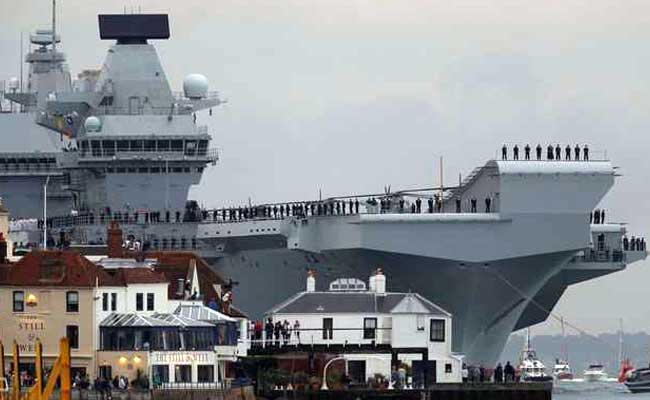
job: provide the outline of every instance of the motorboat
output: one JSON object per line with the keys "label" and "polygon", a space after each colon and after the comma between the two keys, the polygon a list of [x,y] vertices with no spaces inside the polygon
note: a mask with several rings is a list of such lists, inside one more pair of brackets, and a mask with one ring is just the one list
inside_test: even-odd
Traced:
{"label": "motorboat", "polygon": [[575,378],[571,370],[569,363],[561,359],[556,359],[556,361],[553,370],[553,378],[556,380],[571,380]]}
{"label": "motorboat", "polygon": [[609,378],[606,372],[605,372],[602,364],[591,364],[583,373],[583,377],[585,381],[590,382],[594,382],[605,381]]}
{"label": "motorboat", "polygon": [[643,393],[650,392],[650,368],[640,368],[642,369],[632,370],[624,383],[627,388],[633,393]]}
{"label": "motorboat", "polygon": [[534,349],[533,350],[530,344],[530,333],[528,329],[526,344],[521,356],[519,367],[519,372],[521,381],[530,382],[549,381],[553,379],[553,377],[547,374],[545,365],[539,360]]}

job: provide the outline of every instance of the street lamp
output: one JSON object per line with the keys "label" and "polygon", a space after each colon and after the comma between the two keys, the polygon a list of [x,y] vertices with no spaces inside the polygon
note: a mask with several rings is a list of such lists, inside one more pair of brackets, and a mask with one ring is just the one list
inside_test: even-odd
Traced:
{"label": "street lamp", "polygon": [[[337,356],[326,363],[323,370],[323,374],[322,385],[320,389],[325,391],[329,389],[327,385],[327,368],[335,361],[342,360],[346,360],[346,356]],[[385,359],[378,356],[366,355],[365,358],[373,358],[385,362]],[[388,389],[392,391],[393,387],[390,375],[388,378],[389,385]]]}
{"label": "street lamp", "polygon": [[49,183],[50,179],[50,175],[47,175],[43,188],[44,197],[43,214],[43,249],[47,251],[47,187]]}

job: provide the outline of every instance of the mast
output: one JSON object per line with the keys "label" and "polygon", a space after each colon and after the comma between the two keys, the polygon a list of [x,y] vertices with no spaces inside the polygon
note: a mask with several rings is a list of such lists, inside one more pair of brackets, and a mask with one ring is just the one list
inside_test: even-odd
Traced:
{"label": "mast", "polygon": [[618,357],[619,365],[622,365],[623,359],[623,318],[619,319],[619,353]]}
{"label": "mast", "polygon": [[568,355],[568,348],[566,340],[565,331],[565,329],[563,317],[560,317],[561,328],[562,336],[562,345],[563,361],[567,364],[569,360]]}
{"label": "mast", "polygon": [[56,0],[52,0],[52,57],[53,65],[55,65],[56,59]]}

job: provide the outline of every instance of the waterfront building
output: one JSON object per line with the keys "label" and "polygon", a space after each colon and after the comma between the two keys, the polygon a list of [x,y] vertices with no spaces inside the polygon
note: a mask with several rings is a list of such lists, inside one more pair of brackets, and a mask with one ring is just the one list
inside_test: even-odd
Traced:
{"label": "waterfront building", "polygon": [[[388,377],[404,364],[411,368],[414,385],[419,386],[436,382],[461,382],[462,357],[451,352],[452,324],[452,315],[440,307],[416,293],[386,292],[386,277],[379,268],[369,279],[369,288],[363,281],[356,279],[338,279],[331,283],[328,291],[317,291],[314,272],[309,273],[305,290],[274,307],[267,313],[265,323],[268,328],[262,334],[261,339],[253,342],[260,353],[308,352],[311,359],[315,353],[330,354],[324,360],[328,362],[338,358],[344,360],[345,372],[353,383],[363,383],[378,374]],[[271,325],[281,327],[280,332],[271,329]],[[288,330],[281,330],[284,325]]]}
{"label": "waterfront building", "polygon": [[71,369],[73,374],[94,373],[95,357],[95,327],[98,323],[93,312],[96,287],[109,283],[113,280],[104,270],[77,253],[70,251],[32,251],[14,263],[0,267],[0,340],[6,345],[5,364],[9,364],[11,358],[10,345],[15,339],[21,353],[22,368],[33,376],[34,366],[34,347],[37,338],[43,343],[45,365],[51,365],[57,357],[59,338],[68,337],[71,350]]}
{"label": "waterfront building", "polygon": [[[94,262],[75,251],[33,251],[13,263],[0,254],[0,340],[8,346],[16,339],[21,353],[21,370],[31,375],[34,368],[34,347],[36,339],[43,341],[45,366],[53,364],[60,336],[70,340],[73,375],[103,376],[109,379],[115,376],[123,376],[132,381],[139,377],[156,378],[159,384],[210,382],[215,385],[224,381],[226,364],[245,354],[245,348],[239,340],[239,332],[247,327],[247,319],[231,303],[230,284],[208,268],[206,262],[192,253],[183,252],[157,253],[129,252],[122,239],[122,233],[117,224],[111,224],[108,235],[108,257],[100,257]],[[8,366],[11,354],[6,352],[4,361]],[[7,249],[0,236],[1,249]]]}

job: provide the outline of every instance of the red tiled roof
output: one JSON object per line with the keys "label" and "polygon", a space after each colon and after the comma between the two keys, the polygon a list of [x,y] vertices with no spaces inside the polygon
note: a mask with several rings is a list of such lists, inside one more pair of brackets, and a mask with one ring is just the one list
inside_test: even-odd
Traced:
{"label": "red tiled roof", "polygon": [[117,280],[124,285],[128,284],[165,283],[169,282],[168,278],[163,273],[147,267],[140,268],[122,268],[116,269],[115,278]]}
{"label": "red tiled roof", "polygon": [[197,274],[200,282],[200,290],[206,303],[213,299],[219,302],[219,297],[214,288],[215,284],[224,286],[227,283],[225,279],[211,269],[204,259],[191,252],[178,252],[147,252],[146,258],[155,258],[159,261],[155,267],[156,271],[162,272],[169,279],[168,295],[170,299],[174,299],[181,298],[177,294],[179,279],[187,279],[190,271],[191,262],[193,259],[196,263]]}
{"label": "red tiled roof", "polygon": [[113,281],[113,277],[109,275],[100,267],[91,262],[76,252],[68,250],[64,251],[33,251],[27,254],[18,261],[7,268],[5,272],[0,273],[0,284],[12,286],[55,286],[78,287],[91,287],[97,284],[105,284]]}

